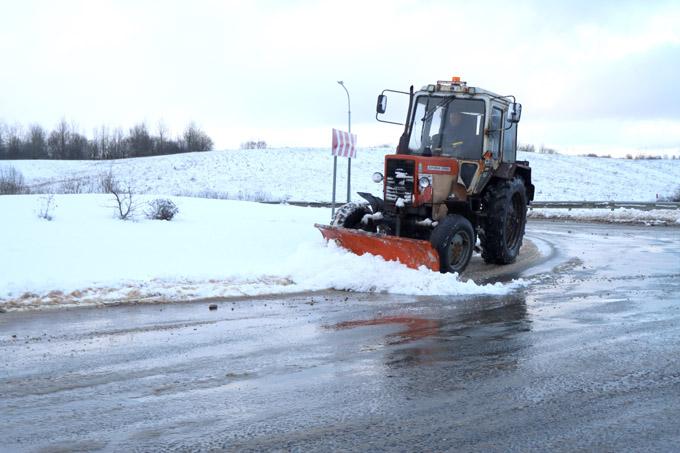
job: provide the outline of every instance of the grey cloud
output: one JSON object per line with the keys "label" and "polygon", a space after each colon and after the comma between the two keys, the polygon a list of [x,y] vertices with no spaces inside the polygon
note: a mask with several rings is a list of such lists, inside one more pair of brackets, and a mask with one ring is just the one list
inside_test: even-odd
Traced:
{"label": "grey cloud", "polygon": [[604,66],[587,68],[591,75],[573,91],[569,92],[569,100],[565,99],[561,113],[583,118],[654,119],[680,119],[680,46],[666,46],[638,56]]}

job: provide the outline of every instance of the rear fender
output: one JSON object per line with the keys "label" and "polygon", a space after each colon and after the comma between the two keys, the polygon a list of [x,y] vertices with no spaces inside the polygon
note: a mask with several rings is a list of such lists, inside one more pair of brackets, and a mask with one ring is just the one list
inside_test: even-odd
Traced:
{"label": "rear fender", "polygon": [[[493,175],[493,177],[489,180],[490,184],[495,179],[511,180],[516,176],[521,176],[525,184],[527,195],[527,201],[530,202],[534,199],[535,188],[531,179],[531,169],[528,164],[528,162],[519,161],[516,163],[501,163],[499,167]],[[485,189],[488,184],[486,184]]]}

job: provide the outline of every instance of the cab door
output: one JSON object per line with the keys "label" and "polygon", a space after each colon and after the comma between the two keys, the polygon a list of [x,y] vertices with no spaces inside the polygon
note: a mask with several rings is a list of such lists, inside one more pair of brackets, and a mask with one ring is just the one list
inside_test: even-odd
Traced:
{"label": "cab door", "polygon": [[489,120],[489,129],[487,145],[489,147],[485,151],[490,152],[493,157],[493,160],[501,160],[501,148],[503,133],[503,127],[504,111],[499,104],[493,103],[491,109]]}

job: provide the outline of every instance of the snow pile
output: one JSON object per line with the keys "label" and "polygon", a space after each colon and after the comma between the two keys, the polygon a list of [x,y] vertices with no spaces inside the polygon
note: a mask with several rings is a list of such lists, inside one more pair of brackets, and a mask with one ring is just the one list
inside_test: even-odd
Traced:
{"label": "snow pile", "polygon": [[[277,201],[284,200],[309,201],[331,201],[332,158],[329,148],[284,148],[261,150],[232,150],[108,161],[2,161],[0,165],[12,165],[24,174],[27,184],[37,191],[71,191],[80,184],[79,190],[87,192],[97,187],[99,175],[111,171],[120,181],[131,181],[137,193],[211,197],[232,199]],[[672,195],[680,183],[680,160],[632,160],[543,154],[519,152],[517,158],[530,161],[537,201],[580,201],[584,200],[645,201],[656,201],[656,196]],[[352,160],[352,192],[361,191],[375,193],[380,192],[382,186],[371,181],[371,174],[376,171],[383,171],[383,155],[394,151],[388,148],[365,148],[358,151],[358,157]],[[339,161],[338,182],[339,193],[344,195],[346,186],[346,160]]]}
{"label": "snow pile", "polygon": [[528,217],[538,219],[565,219],[583,221],[624,223],[633,223],[649,225],[680,225],[680,210],[667,209],[643,210],[627,208],[609,209],[547,209],[533,208],[528,211]]}
{"label": "snow pile", "polygon": [[[56,195],[52,221],[41,220],[36,213],[44,196],[0,196],[0,213],[12,213],[3,217],[3,234],[0,238],[0,306],[7,308],[54,305],[86,305],[125,302],[159,301],[285,293],[331,289],[385,292],[416,295],[505,294],[516,285],[478,285],[424,269],[415,270],[368,255],[359,257],[325,242],[312,224],[329,222],[330,210],[232,201],[173,197],[180,211],[172,222],[147,220],[140,216],[134,221],[115,220],[111,196],[87,195]],[[140,205],[153,197],[137,197]]]}
{"label": "snow pile", "polygon": [[[292,256],[288,263],[290,271],[289,278],[307,290],[320,290],[328,288],[365,292],[382,292],[411,295],[462,295],[483,294],[502,295],[521,284],[521,282],[505,285],[498,283],[479,286],[470,280],[464,282],[457,280],[453,276],[432,271],[424,267],[414,270],[392,261],[388,262],[381,258],[371,255],[356,256],[331,243],[320,249],[318,243],[309,242],[301,245],[297,252]],[[312,260],[323,263],[321,266],[309,266]]]}

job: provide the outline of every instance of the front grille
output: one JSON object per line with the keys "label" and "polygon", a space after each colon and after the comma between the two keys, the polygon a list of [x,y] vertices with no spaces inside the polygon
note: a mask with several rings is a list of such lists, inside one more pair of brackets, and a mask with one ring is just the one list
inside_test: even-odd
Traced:
{"label": "front grille", "polygon": [[386,165],[386,174],[385,201],[386,207],[390,210],[395,210],[395,204],[398,198],[403,198],[407,203],[411,203],[414,187],[415,162],[411,160],[392,159],[388,159]]}

